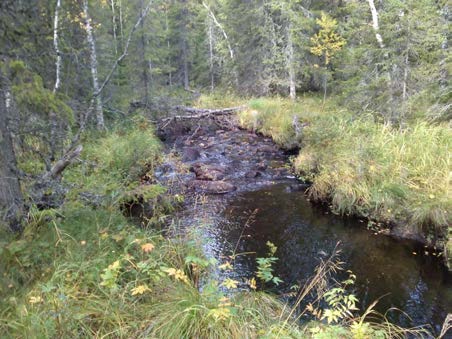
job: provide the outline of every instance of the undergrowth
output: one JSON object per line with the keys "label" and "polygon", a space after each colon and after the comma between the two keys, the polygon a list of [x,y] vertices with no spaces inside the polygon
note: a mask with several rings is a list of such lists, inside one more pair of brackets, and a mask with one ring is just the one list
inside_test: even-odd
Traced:
{"label": "undergrowth", "polygon": [[[356,315],[355,306],[356,299],[347,286],[354,284],[353,275],[346,281],[329,285],[330,277],[341,265],[334,256],[321,264],[312,278],[302,287],[293,292],[297,300],[295,306],[291,307],[269,294],[257,288],[256,280],[260,280],[262,286],[281,282],[274,274],[272,266],[277,259],[277,248],[269,242],[269,258],[258,258],[258,272],[247,280],[249,291],[240,287],[241,283],[225,276],[218,281],[212,279],[211,270],[234,270],[233,262],[219,263],[203,255],[201,241],[195,231],[166,237],[154,227],[149,229],[137,227],[121,213],[120,208],[124,201],[145,195],[144,199],[154,199],[153,204],[159,206],[172,199],[165,193],[165,189],[153,183],[153,169],[161,157],[161,149],[151,127],[142,118],[127,127],[118,127],[98,138],[92,136],[86,139],[82,159],[65,172],[64,182],[70,189],[63,206],[57,210],[30,210],[29,223],[21,235],[4,233],[0,239],[0,337],[31,338],[83,338],[87,337],[136,338],[326,338],[334,337],[357,338],[402,336],[407,333],[422,334],[419,330],[407,331],[389,324],[383,319],[373,322]],[[157,207],[154,211],[155,218],[150,224],[155,225],[168,210]],[[313,321],[304,326],[298,319],[307,313]]]}

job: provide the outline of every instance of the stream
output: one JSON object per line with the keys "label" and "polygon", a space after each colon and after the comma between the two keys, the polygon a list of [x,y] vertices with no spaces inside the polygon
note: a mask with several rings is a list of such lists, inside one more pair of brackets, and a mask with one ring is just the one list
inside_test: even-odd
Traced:
{"label": "stream", "polygon": [[[452,278],[442,265],[440,260],[420,244],[412,241],[396,239],[367,230],[365,221],[357,218],[336,216],[323,206],[311,203],[304,193],[307,187],[292,176],[288,168],[288,156],[269,139],[250,132],[237,129],[229,130],[200,126],[183,129],[180,133],[165,137],[167,150],[177,156],[169,156],[167,162],[156,170],[157,179],[176,193],[185,194],[185,205],[178,214],[176,220],[180,227],[193,229],[205,240],[204,250],[206,255],[215,257],[221,264],[230,253],[254,253],[238,256],[235,262],[232,278],[243,282],[255,274],[255,257],[265,257],[268,252],[266,242],[270,241],[278,247],[276,255],[279,259],[274,271],[284,282],[272,292],[286,293],[292,285],[302,283],[311,276],[319,262],[331,254],[338,243],[341,250],[340,258],[344,263],[344,269],[352,271],[357,277],[354,293],[358,296],[360,312],[381,297],[375,309],[382,313],[393,307],[401,311],[388,311],[387,316],[390,321],[406,327],[430,324],[434,332],[438,333],[447,314],[452,312]],[[218,270],[217,275],[226,274]],[[238,288],[246,288],[244,283]]]}

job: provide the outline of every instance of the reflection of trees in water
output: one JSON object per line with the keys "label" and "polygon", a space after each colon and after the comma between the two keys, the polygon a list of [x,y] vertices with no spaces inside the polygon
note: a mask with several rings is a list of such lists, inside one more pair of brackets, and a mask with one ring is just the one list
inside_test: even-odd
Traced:
{"label": "reflection of trees in water", "polygon": [[[362,310],[377,299],[383,297],[375,308],[382,313],[392,307],[397,307],[413,318],[413,323],[408,322],[400,313],[390,312],[391,321],[408,326],[428,323],[433,324],[441,324],[451,299],[437,297],[442,293],[446,294],[447,287],[444,282],[443,273],[436,262],[431,259],[426,260],[412,254],[414,245],[410,242],[399,241],[383,236],[376,236],[364,228],[363,224],[354,219],[340,218],[326,213],[325,209],[312,207],[299,192],[288,192],[284,184],[277,184],[265,189],[244,194],[227,208],[226,217],[229,221],[221,234],[228,242],[236,242],[249,215],[254,209],[259,208],[255,222],[250,225],[239,243],[238,250],[242,252],[255,251],[264,256],[267,250],[265,244],[269,240],[279,247],[276,255],[279,259],[275,273],[285,281],[279,288],[283,290],[295,283],[306,280],[313,272],[320,259],[330,254],[338,241],[341,241],[341,257],[345,269],[351,269],[357,276],[356,287]],[[237,259],[235,268],[242,271],[238,276],[251,276],[255,269],[254,256],[244,256]]]}

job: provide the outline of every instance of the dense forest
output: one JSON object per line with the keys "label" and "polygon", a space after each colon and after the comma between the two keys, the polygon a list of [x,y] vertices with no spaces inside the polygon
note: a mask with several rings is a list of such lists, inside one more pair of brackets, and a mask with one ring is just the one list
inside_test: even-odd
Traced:
{"label": "dense forest", "polygon": [[[340,283],[334,278],[342,265],[334,253],[318,265],[312,276],[291,292],[296,300],[288,306],[269,291],[281,282],[274,270],[279,250],[270,242],[268,256],[256,259],[256,276],[247,280],[245,289],[229,275],[220,282],[211,272],[234,270],[232,260],[220,265],[202,251],[202,240],[195,232],[161,231],[175,224],[176,215],[193,193],[182,192],[157,179],[158,168],[180,156],[168,150],[168,127],[175,122],[189,120],[191,125],[178,128],[190,134],[184,142],[202,149],[206,141],[192,145],[202,123],[222,118],[221,131],[240,129],[270,139],[290,157],[286,164],[306,189],[297,193],[341,216],[359,218],[372,234],[415,240],[447,270],[452,268],[451,186],[451,61],[450,44],[452,13],[448,0],[103,0],[1,0],[0,13],[0,337],[293,337],[336,338],[445,337],[452,324],[450,313],[441,328],[423,328],[417,322],[408,330],[375,313],[372,305],[358,312],[353,291],[354,273]],[[210,168],[208,174],[191,165],[197,179],[221,184],[198,183],[203,191],[231,192],[222,169]],[[139,203],[153,208],[138,224],[124,210]],[[242,157],[251,161],[260,151],[247,148]],[[246,172],[247,178],[261,176],[260,169]]]}

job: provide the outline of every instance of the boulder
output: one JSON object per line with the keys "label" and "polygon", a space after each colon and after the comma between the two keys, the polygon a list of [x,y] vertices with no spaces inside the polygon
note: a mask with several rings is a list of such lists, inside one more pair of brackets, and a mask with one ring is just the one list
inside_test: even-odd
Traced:
{"label": "boulder", "polygon": [[197,191],[212,194],[223,194],[231,192],[236,190],[236,187],[230,183],[223,181],[218,180],[214,181],[196,180],[191,180],[193,181],[189,182],[189,187]]}
{"label": "boulder", "polygon": [[225,175],[226,169],[225,167],[217,165],[211,165],[200,163],[195,163],[190,169],[191,171],[195,173],[197,181],[198,180],[215,181],[223,179]]}
{"label": "boulder", "polygon": [[199,150],[198,149],[193,147],[188,147],[190,148],[185,148],[182,155],[182,161],[187,162],[195,161],[195,160],[199,159],[201,155]]}
{"label": "boulder", "polygon": [[261,175],[261,173],[257,171],[251,170],[245,173],[245,178],[255,178]]}

